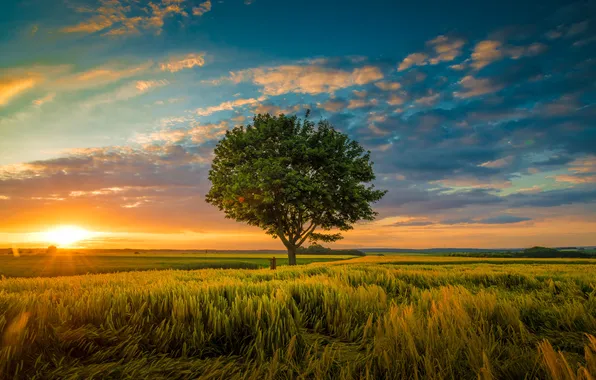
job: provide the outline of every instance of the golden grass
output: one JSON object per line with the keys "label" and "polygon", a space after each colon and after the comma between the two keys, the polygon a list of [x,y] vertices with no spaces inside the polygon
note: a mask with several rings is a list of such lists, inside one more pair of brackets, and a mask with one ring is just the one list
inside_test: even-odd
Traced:
{"label": "golden grass", "polygon": [[596,373],[596,266],[592,264],[555,264],[556,260],[537,264],[487,264],[485,258],[471,264],[461,264],[463,258],[448,258],[451,264],[439,265],[430,256],[428,265],[400,264],[404,257],[392,258],[356,259],[334,264],[317,264],[276,270],[245,270],[151,271],[52,278],[6,279],[0,280],[0,378],[87,379],[99,378],[252,379],[375,379],[379,378],[432,379],[516,379],[520,378],[593,379]]}

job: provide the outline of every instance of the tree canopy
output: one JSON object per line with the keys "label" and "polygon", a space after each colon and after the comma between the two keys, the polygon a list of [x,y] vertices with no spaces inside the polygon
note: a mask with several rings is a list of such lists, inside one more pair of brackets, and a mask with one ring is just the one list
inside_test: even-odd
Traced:
{"label": "tree canopy", "polygon": [[342,238],[341,233],[330,233],[331,230],[346,231],[352,229],[352,225],[361,220],[373,220],[377,214],[370,205],[382,198],[386,191],[375,189],[371,182],[375,179],[370,154],[357,142],[337,130],[327,121],[322,120],[316,124],[307,118],[301,119],[295,116],[260,114],[254,117],[252,124],[237,127],[228,131],[215,148],[215,154],[209,176],[212,186],[206,197],[206,201],[218,207],[229,218],[261,228],[275,238],[279,237],[288,251],[290,264],[295,264],[295,250],[306,241],[334,242]]}

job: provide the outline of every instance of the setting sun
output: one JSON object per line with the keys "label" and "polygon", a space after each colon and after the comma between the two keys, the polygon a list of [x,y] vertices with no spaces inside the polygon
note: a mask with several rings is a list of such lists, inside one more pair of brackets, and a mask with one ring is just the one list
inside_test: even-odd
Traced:
{"label": "setting sun", "polygon": [[94,234],[82,228],[74,226],[61,226],[43,233],[44,240],[60,246],[67,246],[89,238]]}

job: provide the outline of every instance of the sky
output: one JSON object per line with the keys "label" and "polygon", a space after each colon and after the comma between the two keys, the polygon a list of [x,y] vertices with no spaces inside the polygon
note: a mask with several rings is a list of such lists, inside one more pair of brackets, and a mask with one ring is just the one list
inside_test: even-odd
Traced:
{"label": "sky", "polygon": [[571,246],[596,245],[596,1],[403,1],[151,0],[7,0],[0,8],[0,246],[44,245],[43,232],[62,226],[75,226],[93,232],[84,246],[117,248],[278,249],[284,246],[258,229],[228,219],[203,199],[210,186],[207,176],[215,144],[231,127],[249,124],[256,113],[304,115],[308,108],[314,121],[325,119],[372,152],[377,187],[389,192],[376,206],[377,220],[358,224],[335,247],[397,247],[401,248]]}

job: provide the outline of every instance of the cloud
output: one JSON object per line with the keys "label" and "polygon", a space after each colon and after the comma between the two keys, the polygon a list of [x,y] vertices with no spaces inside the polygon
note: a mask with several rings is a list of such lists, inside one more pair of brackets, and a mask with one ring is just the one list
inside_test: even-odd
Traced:
{"label": "cloud", "polygon": [[155,88],[162,87],[170,83],[166,80],[140,80],[138,81],[134,81],[122,86],[111,92],[98,95],[87,100],[81,104],[81,107],[88,109],[96,107],[100,105],[125,101],[143,94]]}
{"label": "cloud", "polygon": [[581,106],[576,96],[564,95],[557,99],[547,102],[541,104],[537,104],[533,111],[537,115],[541,117],[554,117],[568,115],[573,113],[579,110]]}
{"label": "cloud", "polygon": [[567,38],[573,37],[582,34],[588,30],[589,24],[588,20],[567,25],[558,25],[555,29],[551,30],[546,33],[547,38],[552,39],[557,39],[562,37]]}
{"label": "cloud", "polygon": [[254,69],[252,79],[253,83],[262,87],[264,95],[279,95],[291,92],[310,94],[327,93],[332,93],[340,89],[356,85],[362,85],[384,78],[378,67],[368,66],[354,69],[351,72],[342,70],[326,68],[318,66],[302,66],[294,65],[292,66],[281,66],[273,68],[263,69]]}
{"label": "cloud", "polygon": [[461,53],[462,48],[465,44],[465,40],[457,38],[450,38],[444,35],[440,35],[434,39],[427,42],[427,46],[429,46],[433,48],[435,52],[436,56],[430,59],[429,63],[433,65],[437,64],[441,62],[448,62],[453,60],[458,57]]}
{"label": "cloud", "polygon": [[287,115],[295,113],[299,111],[303,105],[297,104],[291,107],[282,107],[272,104],[260,104],[250,112],[252,112],[255,114],[263,114],[278,115],[283,113]]}
{"label": "cloud", "polygon": [[507,197],[508,204],[511,207],[556,207],[564,205],[577,204],[594,203],[596,200],[596,189],[584,186],[581,187],[547,191],[543,191],[538,193],[516,193]]}
{"label": "cloud", "polygon": [[475,47],[471,57],[473,61],[472,66],[477,69],[479,69],[489,64],[502,58],[504,53],[501,49],[502,45],[501,41],[495,41],[487,40],[478,42]]}
{"label": "cloud", "polygon": [[200,6],[196,7],[192,7],[192,14],[196,16],[201,16],[210,11],[211,11],[212,5],[210,0],[208,0],[198,5]]}
{"label": "cloud", "polygon": [[592,36],[592,37],[585,38],[577,41],[573,43],[573,46],[579,48],[594,42],[596,42],[596,36]]}
{"label": "cloud", "polygon": [[135,86],[138,91],[141,92],[145,92],[153,88],[157,87],[161,87],[169,84],[170,83],[166,80],[151,80],[147,81],[137,81]]}
{"label": "cloud", "polygon": [[[182,1],[161,0],[156,3],[151,2],[144,4],[139,2],[122,0],[100,0],[98,8],[80,7],[74,9],[80,13],[90,14],[91,16],[85,20],[77,24],[63,27],[60,32],[67,33],[80,33],[89,34],[104,31],[103,35],[112,36],[117,36],[138,34],[142,31],[151,30],[156,34],[160,34],[164,25],[164,21],[168,16],[179,15],[185,17],[189,14],[182,5]],[[208,1],[198,6],[207,8],[206,3],[211,3]]]}
{"label": "cloud", "polygon": [[427,52],[420,52],[409,54],[398,66],[398,71],[403,71],[415,66],[423,66],[428,64],[435,65],[444,62],[449,62],[461,55],[463,46],[465,45],[465,40],[455,37],[451,37],[443,35],[440,35],[435,38],[426,42]]}
{"label": "cloud", "polygon": [[374,106],[378,104],[378,103],[377,99],[369,99],[371,100],[365,99],[351,99],[348,104],[347,108],[349,109],[353,109],[367,107]]}
{"label": "cloud", "polygon": [[418,227],[436,225],[451,225],[474,224],[496,225],[513,224],[532,220],[532,218],[515,216],[508,214],[503,214],[492,217],[484,218],[474,218],[468,217],[453,219],[447,219],[440,221],[432,221],[425,218],[411,218],[407,220],[397,222],[392,226],[401,227]]}
{"label": "cloud", "polygon": [[39,81],[39,79],[32,77],[23,77],[21,78],[0,78],[0,106],[4,106],[10,102],[14,98],[24,93],[34,87]]}
{"label": "cloud", "polygon": [[382,90],[387,91],[393,91],[397,90],[401,88],[401,84],[397,82],[393,82],[381,81],[383,82],[379,82],[375,83],[375,86]]}
{"label": "cloud", "polygon": [[543,53],[547,48],[546,44],[539,43],[535,43],[525,46],[518,46],[504,45],[502,42],[494,40],[485,40],[477,43],[471,56],[472,61],[471,66],[478,70],[492,63],[507,57],[514,59],[518,59],[525,56],[534,56]]}
{"label": "cloud", "polygon": [[429,56],[423,53],[413,53],[404,58],[404,60],[399,64],[398,69],[398,71],[403,71],[411,67],[416,66],[425,65],[428,57]]}
{"label": "cloud", "polygon": [[40,106],[46,103],[53,101],[56,95],[56,93],[48,93],[47,95],[41,98],[35,99],[33,102],[34,105],[39,106]]}
{"label": "cloud", "polygon": [[331,99],[327,101],[322,103],[317,103],[317,106],[329,112],[337,112],[347,107],[347,102],[342,100],[336,99]]}
{"label": "cloud", "polygon": [[[180,121],[184,124],[188,124],[188,127],[175,129],[170,129],[164,128],[158,131],[147,133],[140,133],[135,136],[134,141],[147,147],[148,145],[157,143],[169,146],[179,144],[190,144],[194,145],[198,144],[202,144],[208,141],[215,140],[224,135],[226,131],[230,127],[230,123],[226,120],[216,123],[203,124],[195,120],[184,119]],[[232,118],[231,121],[238,121],[238,118]]]}
{"label": "cloud", "polygon": [[224,102],[219,105],[196,109],[195,112],[200,116],[208,116],[216,112],[225,111],[230,111],[236,108],[241,107],[248,105],[256,105],[266,99],[266,97],[261,97],[259,98],[238,99]]}
{"label": "cloud", "polygon": [[[383,130],[379,128],[375,125],[374,124],[370,124],[368,127],[369,130],[375,135],[382,136],[386,136],[390,135],[390,132],[388,131]],[[380,149],[382,150],[382,146]]]}
{"label": "cloud", "polygon": [[466,69],[467,67],[468,66],[464,63],[459,63],[461,64],[456,64],[449,66],[452,69],[457,71],[461,71]]}
{"label": "cloud", "polygon": [[565,175],[558,175],[551,178],[554,178],[556,182],[561,182],[577,184],[581,184],[596,183],[596,174],[594,175],[589,176]]}
{"label": "cloud", "polygon": [[366,66],[355,68],[350,71],[322,66],[319,62],[302,65],[300,64],[250,69],[230,73],[228,77],[210,80],[205,82],[214,85],[227,81],[234,83],[249,81],[260,87],[263,95],[276,96],[288,93],[300,93],[313,95],[323,93],[333,93],[340,89],[358,85],[364,85],[381,79],[385,76],[377,66]]}
{"label": "cloud", "polygon": [[487,78],[481,78],[479,79],[469,75],[461,79],[459,83],[464,90],[460,92],[455,92],[454,95],[459,98],[468,98],[486,94],[493,93],[498,91],[504,87],[503,85],[498,83],[494,83],[491,79]]}
{"label": "cloud", "polygon": [[437,101],[439,99],[440,95],[439,93],[435,93],[435,94],[430,93],[429,95],[417,98],[414,103],[421,104],[427,106],[429,106],[434,105]]}
{"label": "cloud", "polygon": [[571,163],[569,165],[568,171],[573,174],[564,174],[556,175],[552,177],[556,182],[562,182],[576,184],[592,184],[596,183],[596,157],[592,156],[593,157],[577,159]]}
{"label": "cloud", "polygon": [[[99,0],[100,6],[95,10],[88,8],[77,8],[77,11],[81,13],[92,13],[93,16],[78,24],[62,28],[61,31],[65,33],[94,33],[109,28],[113,25],[128,20],[126,13],[130,8],[124,6],[117,1],[113,0]],[[134,28],[131,32],[136,31],[136,25],[130,25]]]}
{"label": "cloud", "polygon": [[514,158],[514,156],[508,156],[499,159],[485,162],[480,165],[480,166],[490,168],[503,168],[509,166],[512,162]]}
{"label": "cloud", "polygon": [[198,54],[189,54],[185,56],[179,57],[172,57],[166,62],[160,63],[160,69],[163,71],[168,71],[173,73],[180,71],[184,69],[188,69],[192,68],[196,66],[200,67],[205,64],[204,53],[200,53]]}
{"label": "cloud", "polygon": [[[82,71],[73,72],[73,65],[65,65],[45,66],[39,65],[9,68],[4,71],[5,75],[0,78],[0,106],[4,105],[13,99],[34,89],[37,93],[37,98],[32,101],[34,105],[38,106],[53,100],[58,93],[103,87],[123,80],[150,73],[154,63],[149,61],[143,63],[131,65],[125,65],[116,62],[108,63]],[[45,94],[41,97],[39,93]]]}
{"label": "cloud", "polygon": [[387,101],[388,104],[391,105],[400,105],[404,104],[405,100],[405,98],[401,96],[394,94],[392,95],[391,95]]}
{"label": "cloud", "polygon": [[392,226],[401,227],[419,227],[432,225],[437,223],[426,219],[423,219],[411,218],[406,220],[396,222],[396,223],[392,224]]}
{"label": "cloud", "polygon": [[461,224],[513,224],[533,220],[530,218],[524,217],[520,217],[512,215],[504,214],[506,215],[500,215],[493,217],[477,219],[468,218],[456,219],[450,219],[439,222],[442,224],[450,225]]}
{"label": "cloud", "polygon": [[489,189],[503,189],[511,187],[512,183],[509,181],[493,181],[490,179],[480,179],[473,177],[456,177],[454,176],[449,178],[436,181],[432,181],[445,187],[452,188],[466,188]]}
{"label": "cloud", "polygon": [[61,76],[52,81],[52,88],[64,90],[76,90],[88,88],[104,86],[118,81],[147,73],[153,67],[153,62],[149,61],[144,63],[135,65],[107,64],[100,66],[81,72]]}
{"label": "cloud", "polygon": [[533,220],[531,218],[514,216],[515,215],[501,215],[499,216],[482,219],[479,220],[478,223],[485,224],[510,224]]}

